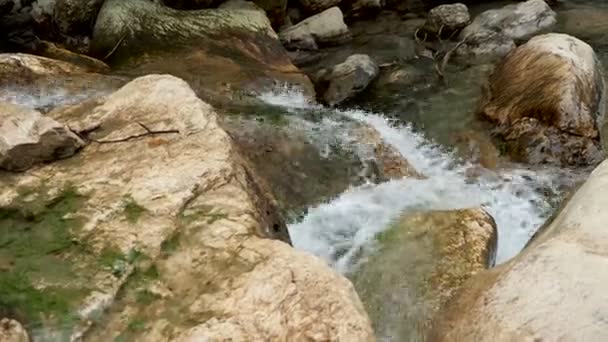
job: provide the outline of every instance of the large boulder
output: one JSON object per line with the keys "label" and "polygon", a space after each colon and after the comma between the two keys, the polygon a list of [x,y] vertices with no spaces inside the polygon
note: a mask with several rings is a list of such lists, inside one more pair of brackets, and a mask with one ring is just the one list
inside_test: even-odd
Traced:
{"label": "large boulder", "polygon": [[183,11],[173,9],[145,0],[124,1],[120,0],[109,0],[104,2],[95,26],[92,44],[92,49],[95,54],[102,57],[118,72],[132,77],[153,73],[168,73],[186,80],[203,99],[217,105],[233,102],[236,92],[244,96],[257,94],[275,87],[277,83],[296,85],[310,94],[314,93],[311,81],[292,64],[263,10],[254,6],[236,8]]}
{"label": "large boulder", "polygon": [[[278,29],[285,24],[287,5],[287,0],[256,0],[249,3],[254,3],[265,11],[272,24],[273,28]],[[193,10],[213,8],[218,7],[218,5],[229,2],[224,0],[162,0],[161,2],[167,6],[177,9],[186,10]],[[248,2],[250,1],[240,0],[244,2]]]}
{"label": "large boulder", "polygon": [[500,32],[506,36],[516,41],[524,41],[540,33],[546,32],[552,29],[557,22],[556,14],[548,5],[544,0],[529,0],[527,1],[505,6],[499,9],[488,10],[475,17],[472,23],[463,30],[460,36],[463,38],[476,32],[481,31],[493,31]]}
{"label": "large boulder", "polygon": [[329,69],[324,69],[320,71],[315,78],[317,92],[323,102],[331,106],[338,104],[364,90],[378,75],[379,71],[379,67],[369,56],[361,54],[356,54],[349,57],[343,62],[334,66]]}
{"label": "large boulder", "polygon": [[608,259],[605,252],[608,245],[607,216],[605,195],[608,190],[608,162],[603,162],[590,176],[547,227],[514,259],[494,269],[480,273],[465,284],[436,322],[433,333],[428,340],[437,341],[602,341],[608,339],[608,322],[602,317],[608,310],[604,285],[608,282]]}
{"label": "large boulder", "polygon": [[[460,55],[468,58],[469,62],[480,63],[497,60],[507,54],[509,48],[514,48],[516,43],[525,41],[536,35],[550,31],[557,24],[557,15],[544,0],[529,0],[515,4],[508,5],[498,9],[488,10],[476,16],[472,23],[463,29],[460,34],[460,38],[463,42],[456,51],[456,55]],[[471,58],[476,59],[471,62]]]}
{"label": "large boulder", "polygon": [[351,39],[351,35],[344,21],[342,11],[337,7],[332,7],[320,13],[310,17],[280,32],[280,39],[287,49],[296,49],[315,50],[322,46],[334,45],[343,43]]}
{"label": "large boulder", "polygon": [[85,145],[83,141],[67,127],[48,117],[44,117],[38,111],[6,103],[0,103],[0,169],[12,171],[23,171],[39,163],[70,157],[80,148]]}
{"label": "large boulder", "polygon": [[230,137],[219,125],[213,108],[199,99],[187,83],[172,76],[151,75],[134,80],[87,111],[74,111],[62,116],[67,124],[90,143],[72,158],[31,170],[24,174],[0,174],[0,266],[4,275],[0,278],[1,303],[29,329],[34,340],[71,340],[84,337],[89,341],[138,340],[161,341],[186,340],[329,340],[372,341],[373,337],[369,321],[351,284],[314,256],[291,249],[286,227],[266,186],[237,151]]}
{"label": "large boulder", "polygon": [[489,80],[481,105],[480,112],[483,117],[496,124],[496,133],[505,139],[509,150],[517,159],[533,163],[554,163],[568,165],[587,165],[599,162],[602,157],[600,152],[598,127],[601,123],[605,110],[605,86],[601,66],[592,48],[581,40],[564,34],[548,34],[536,37],[512,52],[496,67]]}
{"label": "large boulder", "polygon": [[377,235],[378,245],[376,250],[352,276],[355,285],[373,322],[376,333],[381,339],[400,341],[421,341],[433,318],[468,278],[492,265],[496,249],[497,235],[495,224],[491,216],[481,209],[463,209],[465,210],[417,212],[404,214],[388,230]]}
{"label": "large boulder", "polygon": [[215,7],[222,3],[224,0],[160,0],[165,5],[174,8],[184,10],[193,10],[210,8]]}

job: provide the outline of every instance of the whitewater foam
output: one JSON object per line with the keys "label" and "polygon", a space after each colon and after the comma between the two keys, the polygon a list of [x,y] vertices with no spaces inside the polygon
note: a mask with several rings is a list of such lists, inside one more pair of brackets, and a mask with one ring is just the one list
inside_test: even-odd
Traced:
{"label": "whitewater foam", "polygon": [[[341,272],[352,270],[373,245],[376,234],[389,227],[391,221],[407,210],[443,210],[481,207],[488,211],[496,221],[499,238],[496,261],[502,263],[518,253],[551,212],[551,205],[539,189],[546,189],[555,194],[560,192],[556,185],[565,181],[563,172],[557,169],[534,171],[518,168],[500,170],[499,174],[478,177],[473,183],[464,173],[469,165],[458,162],[449,151],[430,141],[407,125],[399,125],[380,115],[357,110],[346,110],[335,113],[367,124],[375,128],[386,142],[396,148],[410,163],[417,170],[429,178],[421,180],[415,179],[395,180],[377,185],[367,184],[349,189],[333,200],[309,209],[307,214],[301,221],[290,225],[289,230],[295,247],[309,251],[323,258],[331,265]],[[318,109],[319,106],[309,104],[302,95],[292,90],[265,94],[260,98],[268,103],[287,108],[294,114],[307,109]]]}

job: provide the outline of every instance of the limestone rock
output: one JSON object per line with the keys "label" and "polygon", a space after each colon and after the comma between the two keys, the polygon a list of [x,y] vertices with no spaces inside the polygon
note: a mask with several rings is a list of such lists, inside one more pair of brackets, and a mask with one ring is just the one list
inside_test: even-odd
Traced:
{"label": "limestone rock", "polygon": [[0,321],[0,341],[9,342],[29,342],[30,340],[28,335],[26,331],[20,323],[12,319],[2,318]]}
{"label": "limestone rock", "polygon": [[369,56],[361,54],[356,54],[347,58],[343,63],[336,65],[329,70],[322,70],[317,78],[316,84],[317,90],[323,101],[331,106],[338,104],[347,99],[364,90],[368,85],[372,81],[378,76],[379,68],[377,65]]}
{"label": "limestone rock", "polygon": [[0,169],[12,171],[23,171],[37,164],[71,156],[85,144],[82,140],[65,126],[48,117],[44,117],[37,111],[9,104],[0,104]]}
{"label": "limestone rock", "polygon": [[92,43],[92,50],[96,56],[106,56],[111,52],[108,63],[119,72],[134,77],[154,73],[174,75],[187,81],[201,98],[213,104],[222,105],[236,101],[235,93],[243,97],[257,94],[275,87],[276,83],[296,85],[311,95],[315,92],[309,79],[292,64],[265,14],[257,8],[208,9],[187,11],[179,11],[144,0],[123,1],[119,0],[109,0],[104,3],[96,22]]}
{"label": "limestone rock", "polygon": [[605,207],[605,195],[608,190],[608,162],[602,162],[547,227],[514,259],[492,270],[481,272],[465,284],[436,322],[430,341],[532,341],[536,340],[559,341],[600,341],[608,339],[608,323],[600,317],[608,310],[608,304],[606,300],[605,285],[608,280],[608,260],[605,253],[608,237],[605,223],[608,219]]}
{"label": "limestone rock", "polygon": [[424,28],[427,31],[437,34],[442,33],[449,33],[460,30],[469,24],[470,20],[469,12],[467,6],[461,3],[441,5],[434,8],[429,12]]}
{"label": "limestone rock", "polygon": [[388,230],[377,235],[378,246],[376,251],[352,276],[355,285],[374,324],[374,328],[379,338],[400,341],[420,341],[430,326],[430,322],[440,309],[470,277],[492,265],[496,248],[497,234],[495,224],[491,216],[481,209],[463,209],[465,210],[417,212],[404,214]]}
{"label": "limestone rock", "polygon": [[[185,339],[206,340],[221,336],[239,340],[373,340],[370,323],[351,284],[317,258],[290,248],[287,230],[269,190],[238,152],[230,137],[219,125],[213,108],[199,99],[187,83],[170,75],[149,75],[132,81],[89,110],[74,110],[63,114],[65,123],[93,141],[72,158],[31,170],[24,174],[0,174],[0,211],[11,215],[0,215],[0,255],[9,261],[8,276],[20,277],[20,287],[58,304],[44,308],[44,315],[55,317],[59,323],[67,313],[72,325],[60,327],[73,338],[83,336],[89,341],[135,340],[166,341]],[[26,313],[29,323],[38,327],[32,339],[57,331],[53,321],[37,322],[39,315],[22,296],[13,294],[15,310]],[[40,251],[27,249],[27,258],[11,250],[23,247],[24,241],[39,243]],[[32,214],[27,229],[19,228]],[[46,269],[32,268],[41,264],[47,265]],[[47,234],[50,228],[57,234]]]}
{"label": "limestone rock", "polygon": [[282,42],[287,49],[303,49],[314,50],[323,45],[334,45],[342,43],[350,39],[351,35],[344,21],[342,11],[337,7],[332,7],[324,11],[308,18],[291,27],[281,31],[279,35]]}
{"label": "limestone rock", "polygon": [[518,4],[508,5],[499,9],[495,9],[486,11],[477,16],[470,25],[465,28],[460,34],[461,38],[474,34],[480,31],[492,31],[499,32],[516,41],[526,40],[537,34],[546,32],[552,29],[555,25],[557,21],[556,14],[547,4],[544,0],[529,0]]}
{"label": "limestone rock", "polygon": [[605,87],[601,66],[592,48],[587,44],[573,37],[562,34],[549,34],[536,37],[512,52],[498,65],[489,80],[480,111],[481,115],[497,125],[497,133],[504,137],[511,152],[521,159],[536,163],[547,162],[568,165],[587,165],[596,163],[600,161],[598,125],[601,125],[605,111]]}
{"label": "limestone rock", "polygon": [[110,71],[109,65],[97,59],[81,54],[76,53],[63,48],[51,42],[44,41],[40,41],[37,48],[36,54],[45,57],[57,60],[68,62],[92,72],[106,73]]}
{"label": "limestone rock", "polygon": [[40,110],[48,110],[58,106],[81,101],[89,97],[106,94],[122,86],[126,81],[121,77],[111,76],[93,72],[89,64],[76,65],[68,62],[32,55],[17,53],[19,54],[0,54],[0,101],[21,105]]}

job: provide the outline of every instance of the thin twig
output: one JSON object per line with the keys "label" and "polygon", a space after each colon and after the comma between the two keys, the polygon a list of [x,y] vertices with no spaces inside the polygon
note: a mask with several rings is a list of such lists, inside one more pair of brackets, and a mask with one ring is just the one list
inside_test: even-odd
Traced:
{"label": "thin twig", "polygon": [[125,39],[127,35],[127,32],[125,31],[117,43],[108,53],[102,60],[107,60],[118,48],[123,42]]}
{"label": "thin twig", "polygon": [[468,35],[460,41],[443,56],[442,62],[440,66],[436,63],[435,64],[435,70],[437,74],[439,79],[445,83],[445,85],[447,85],[447,81],[445,78],[444,71],[451,56],[460,46],[465,43],[469,36]]}
{"label": "thin twig", "polygon": [[112,140],[97,140],[89,138],[87,139],[93,142],[100,144],[104,144],[117,143],[125,142],[147,136],[163,134],[180,134],[179,130],[172,129],[170,130],[152,130],[143,124],[139,122],[136,123],[143,128],[146,132],[141,134],[130,136],[124,138]]}

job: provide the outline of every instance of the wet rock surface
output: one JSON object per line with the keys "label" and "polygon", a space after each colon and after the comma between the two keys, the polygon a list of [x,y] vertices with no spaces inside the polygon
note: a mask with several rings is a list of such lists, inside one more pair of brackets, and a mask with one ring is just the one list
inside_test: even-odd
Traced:
{"label": "wet rock surface", "polygon": [[273,88],[277,84],[289,84],[296,85],[312,94],[314,91],[309,79],[292,64],[287,55],[263,10],[256,7],[178,11],[143,0],[125,2],[112,0],[104,3],[96,22],[92,44],[93,51],[100,56],[110,55],[106,60],[118,73],[133,77],[153,73],[166,73],[185,79],[201,97],[215,105],[234,101],[239,96],[254,95]]}
{"label": "wet rock surface", "polygon": [[[570,199],[547,227],[514,259],[494,269],[482,272],[465,284],[439,320],[435,323],[434,332],[429,338],[435,341],[475,340],[480,341],[502,341],[543,339],[554,340],[602,340],[606,338],[606,323],[598,318],[597,313],[606,311],[605,293],[603,284],[606,280],[606,258],[603,252],[607,238],[604,224],[603,195],[608,183],[607,163],[605,162],[596,168],[587,181]],[[579,328],[572,329],[573,324]]]}
{"label": "wet rock surface", "polygon": [[315,77],[316,89],[321,100],[325,103],[331,106],[338,104],[364,90],[377,76],[379,72],[378,66],[369,56],[360,54],[350,56],[342,63],[336,65],[330,69],[320,70]]}
{"label": "wet rock surface", "polygon": [[348,41],[351,37],[350,31],[344,22],[342,11],[337,7],[332,7],[324,11],[308,18],[291,27],[280,32],[281,41],[287,49],[292,49],[315,50],[322,46],[327,46],[336,45]]}
{"label": "wet rock surface", "polygon": [[378,247],[375,253],[351,276],[355,285],[374,324],[374,329],[380,338],[389,338],[406,341],[419,341],[433,318],[468,278],[492,265],[497,241],[496,227],[491,216],[480,209],[467,209],[463,210],[418,212],[405,214],[393,223],[392,227],[377,236]]}

